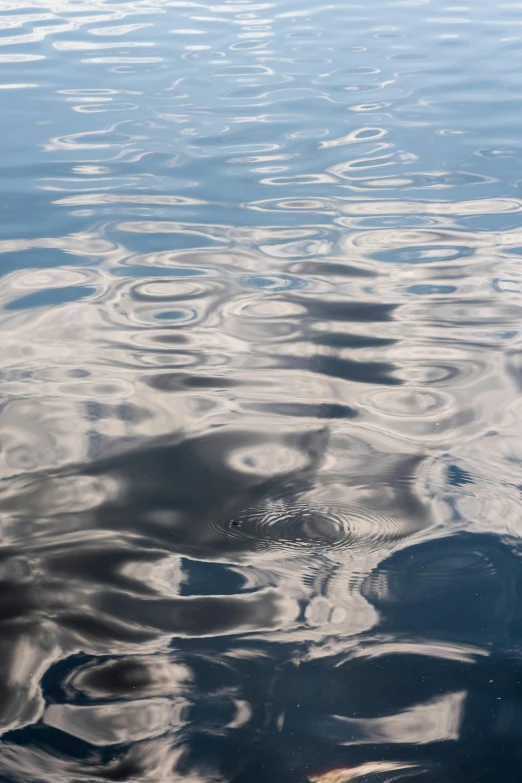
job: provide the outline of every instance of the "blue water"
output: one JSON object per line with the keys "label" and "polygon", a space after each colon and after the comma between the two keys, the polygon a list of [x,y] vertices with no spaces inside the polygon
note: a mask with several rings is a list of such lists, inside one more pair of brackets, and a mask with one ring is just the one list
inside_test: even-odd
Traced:
{"label": "blue water", "polygon": [[519,783],[522,779],[522,140],[522,2],[402,0],[341,3],[157,0],[2,0],[0,7],[0,783],[391,783]]}

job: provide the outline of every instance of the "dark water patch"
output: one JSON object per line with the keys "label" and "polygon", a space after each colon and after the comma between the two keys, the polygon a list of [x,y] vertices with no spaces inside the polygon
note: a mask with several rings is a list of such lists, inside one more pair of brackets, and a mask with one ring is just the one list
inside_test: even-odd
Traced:
{"label": "dark water patch", "polygon": [[346,263],[337,263],[326,261],[303,261],[291,265],[291,271],[295,274],[306,276],[310,275],[319,277],[364,278],[371,278],[376,276],[376,272],[364,267],[359,267]]}
{"label": "dark water patch", "polygon": [[194,375],[190,376],[183,373],[163,373],[148,378],[147,383],[153,388],[163,391],[178,391],[183,388],[194,389],[207,389],[232,388],[242,386],[241,380],[237,380],[225,377],[214,377],[199,375]]}
{"label": "dark water patch", "polygon": [[326,331],[324,332],[316,332],[312,339],[315,344],[322,345],[333,348],[350,348],[355,349],[376,348],[392,345],[397,341],[392,339],[383,337],[364,335],[339,333],[334,331]]}
{"label": "dark water patch", "polygon": [[401,380],[391,374],[395,369],[392,364],[381,362],[362,362],[336,357],[316,356],[306,362],[295,362],[296,366],[305,369],[309,369],[313,372],[348,381],[385,385],[401,385]]}
{"label": "dark water patch", "polygon": [[354,323],[377,323],[391,321],[397,305],[374,302],[330,301],[327,297],[322,301],[306,299],[298,300],[306,309],[308,319],[315,320]]}
{"label": "dark water patch", "polygon": [[521,626],[518,608],[511,609],[511,601],[517,597],[520,586],[519,560],[518,551],[490,536],[464,534],[419,545],[410,552],[399,553],[383,563],[376,573],[369,576],[363,591],[366,596],[380,607],[385,626],[391,628],[399,624],[404,631],[417,635],[422,627],[424,636],[428,636],[424,625],[429,617],[430,636],[486,645],[499,644],[502,636],[510,639],[510,644],[516,644]]}
{"label": "dark water patch", "polygon": [[317,405],[304,403],[298,403],[282,402],[280,403],[268,403],[251,407],[251,409],[270,414],[293,417],[305,417],[325,419],[354,419],[357,415],[357,411],[349,406],[336,404],[321,403]]}
{"label": "dark water patch", "polygon": [[461,468],[457,465],[450,465],[448,469],[448,480],[451,485],[457,487],[465,485],[474,483],[471,475],[465,470]]}

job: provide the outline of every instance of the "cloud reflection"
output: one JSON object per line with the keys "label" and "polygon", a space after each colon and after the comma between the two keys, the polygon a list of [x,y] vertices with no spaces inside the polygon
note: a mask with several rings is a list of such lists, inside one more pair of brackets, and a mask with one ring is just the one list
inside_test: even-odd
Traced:
{"label": "cloud reflection", "polygon": [[[480,8],[439,9],[434,2],[375,3],[370,7],[232,2],[50,0],[41,8],[5,0],[0,9],[5,128],[0,293],[0,501],[0,778],[11,781],[121,781],[209,783],[346,783],[347,779],[516,781],[520,762],[520,401],[520,246],[518,65],[502,36],[518,22],[516,7],[501,7],[493,27]],[[20,87],[32,87],[22,105]]]}

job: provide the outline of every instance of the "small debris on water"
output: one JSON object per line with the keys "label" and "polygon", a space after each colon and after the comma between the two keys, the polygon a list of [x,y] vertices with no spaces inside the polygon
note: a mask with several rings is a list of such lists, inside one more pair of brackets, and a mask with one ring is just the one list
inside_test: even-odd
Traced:
{"label": "small debris on water", "polygon": [[368,775],[402,770],[403,769],[410,769],[416,766],[411,764],[394,762],[368,762],[356,767],[348,768],[341,768],[329,771],[325,773],[312,776],[309,779],[311,783],[351,783],[360,777]]}

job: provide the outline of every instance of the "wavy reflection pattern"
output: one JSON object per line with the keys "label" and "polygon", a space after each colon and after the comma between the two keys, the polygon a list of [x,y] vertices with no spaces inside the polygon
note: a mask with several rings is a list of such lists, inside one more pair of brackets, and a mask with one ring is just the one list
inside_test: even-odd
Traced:
{"label": "wavy reflection pattern", "polygon": [[522,484],[522,351],[519,39],[522,9],[517,3],[448,5],[444,0],[375,0],[359,3],[151,0],[2,0],[0,7],[0,86],[2,98],[2,222],[0,228],[0,498],[0,780],[48,783],[105,781],[213,783],[346,783],[350,780],[506,783],[520,781],[522,594],[520,495]]}

